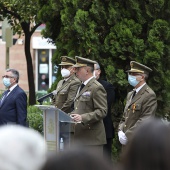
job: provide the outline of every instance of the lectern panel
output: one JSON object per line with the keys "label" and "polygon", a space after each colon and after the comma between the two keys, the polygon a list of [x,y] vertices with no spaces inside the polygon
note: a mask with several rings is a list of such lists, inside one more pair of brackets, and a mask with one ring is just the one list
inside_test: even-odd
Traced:
{"label": "lectern panel", "polygon": [[70,146],[70,134],[73,132],[71,131],[70,130],[70,123],[74,123],[74,122],[69,115],[59,109],[54,106],[48,105],[34,105],[36,106],[43,111],[43,123],[44,137],[48,147],[48,151],[58,151],[62,150],[67,147],[65,146]]}

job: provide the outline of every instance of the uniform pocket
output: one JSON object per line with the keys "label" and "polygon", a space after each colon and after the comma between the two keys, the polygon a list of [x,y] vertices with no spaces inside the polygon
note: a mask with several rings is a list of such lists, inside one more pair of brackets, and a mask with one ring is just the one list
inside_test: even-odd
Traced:
{"label": "uniform pocket", "polygon": [[135,103],[131,105],[131,109],[133,114],[134,114],[134,118],[138,118],[140,116],[141,112],[141,104],[137,103]]}
{"label": "uniform pocket", "polygon": [[141,104],[135,103],[131,105],[131,109],[136,111],[141,110]]}
{"label": "uniform pocket", "polygon": [[67,90],[63,90],[59,93],[62,95],[68,94],[68,91]]}
{"label": "uniform pocket", "polygon": [[90,96],[81,96],[80,101],[90,101]]}

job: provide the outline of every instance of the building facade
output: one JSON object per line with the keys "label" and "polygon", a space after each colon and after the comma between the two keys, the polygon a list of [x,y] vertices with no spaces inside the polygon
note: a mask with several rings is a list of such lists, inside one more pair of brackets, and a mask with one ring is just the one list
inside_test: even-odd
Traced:
{"label": "building facade", "polygon": [[[51,86],[51,84],[55,81],[56,75],[56,66],[53,66],[51,62],[52,56],[57,48],[52,44],[49,44],[47,40],[47,39],[42,38],[40,31],[45,27],[42,25],[36,30],[31,39],[31,50],[34,75],[35,87],[36,91],[44,91],[48,90]],[[27,66],[25,54],[24,49],[24,37],[18,38],[16,35],[12,38],[16,38],[16,43],[11,48],[10,46],[9,55],[9,68],[13,68],[18,70],[20,74],[19,86],[28,92],[29,90],[28,83]],[[1,37],[0,39],[0,77],[2,77],[3,76],[6,69],[6,42],[2,41]],[[3,84],[1,78],[0,89],[1,91],[5,90],[5,88]],[[2,22],[0,22],[0,36],[2,32],[1,28],[2,26]]]}

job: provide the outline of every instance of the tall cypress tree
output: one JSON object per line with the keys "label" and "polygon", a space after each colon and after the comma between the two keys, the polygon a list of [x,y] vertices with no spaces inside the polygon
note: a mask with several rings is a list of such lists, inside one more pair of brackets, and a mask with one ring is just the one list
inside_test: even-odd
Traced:
{"label": "tall cypress tree", "polygon": [[153,71],[150,75],[148,83],[157,94],[158,104],[157,114],[163,117],[168,116],[170,111],[169,102],[170,73],[169,69],[170,61],[169,57],[170,49],[170,23],[169,19],[170,13],[170,2],[167,0],[147,0],[143,1],[137,0],[116,0],[112,1],[106,0],[50,0],[51,3],[55,4],[55,8],[51,11],[49,11],[50,18],[43,17],[41,10],[40,13],[40,17],[42,17],[47,26],[43,33],[44,37],[50,37],[57,47],[57,49],[52,61],[57,65],[60,61],[60,56],[65,55],[72,56],[76,56],[76,55],[96,60],[101,64],[104,75],[107,79],[109,81],[114,84],[118,92],[118,96],[117,105],[115,105],[115,114],[120,115],[123,111],[126,95],[131,87],[128,85],[126,71],[130,67],[129,64],[132,60],[140,62],[153,69]]}

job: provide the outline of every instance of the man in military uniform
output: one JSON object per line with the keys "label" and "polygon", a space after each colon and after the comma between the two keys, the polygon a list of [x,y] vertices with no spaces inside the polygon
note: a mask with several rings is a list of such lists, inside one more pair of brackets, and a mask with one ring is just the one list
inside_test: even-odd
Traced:
{"label": "man in military uniform", "polygon": [[105,130],[103,122],[103,118],[106,116],[107,110],[107,103],[106,92],[102,85],[93,77],[94,65],[96,62],[88,59],[76,56],[76,64],[72,67],[76,67],[77,69],[76,75],[82,82],[81,88],[79,89],[77,94],[75,98],[74,106],[74,110],[71,115],[76,124],[75,123],[75,128],[74,139],[76,143],[76,144],[80,144],[81,146],[89,148],[95,151],[100,152],[100,154],[103,154],[103,145],[106,144],[106,137]]}
{"label": "man in military uniform", "polygon": [[[78,89],[81,84],[80,80],[75,76],[75,71],[76,69],[72,67],[76,62],[75,61],[73,58],[65,56],[62,56],[61,59],[61,63],[59,64],[61,67],[61,74],[63,78],[63,79],[59,81],[57,85],[56,92],[57,94],[53,96],[53,103],[56,107],[60,109],[66,113],[70,113],[73,109],[72,107],[73,105],[74,99],[76,95]],[[65,123],[60,123],[60,132],[62,133],[60,137],[61,137],[65,140],[68,140],[68,133],[66,133],[68,130],[68,125]],[[65,143],[69,141],[64,141]],[[72,129],[71,132],[73,132]]]}
{"label": "man in military uniform", "polygon": [[149,73],[153,70],[148,67],[144,65],[134,61],[130,62],[131,69],[127,71],[128,73],[128,83],[134,87],[133,91],[129,92],[127,96],[127,98],[126,105],[124,110],[123,117],[119,125],[119,133],[118,131],[119,140],[122,145],[126,145],[128,141],[130,141],[132,135],[137,126],[139,126],[141,122],[145,121],[148,118],[155,115],[157,104],[156,96],[153,90],[146,84],[146,80],[148,79]]}

